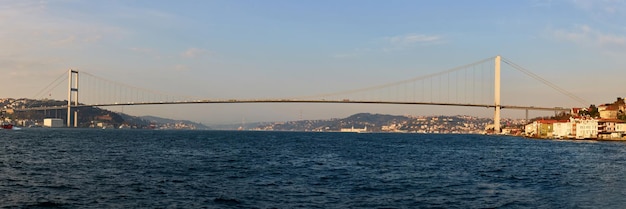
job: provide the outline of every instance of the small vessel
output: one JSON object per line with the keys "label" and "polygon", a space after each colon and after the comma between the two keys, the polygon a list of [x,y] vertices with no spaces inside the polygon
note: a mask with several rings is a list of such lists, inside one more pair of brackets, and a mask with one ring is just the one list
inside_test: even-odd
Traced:
{"label": "small vessel", "polygon": [[12,129],[14,128],[13,124],[9,123],[3,123],[0,125],[2,129]]}

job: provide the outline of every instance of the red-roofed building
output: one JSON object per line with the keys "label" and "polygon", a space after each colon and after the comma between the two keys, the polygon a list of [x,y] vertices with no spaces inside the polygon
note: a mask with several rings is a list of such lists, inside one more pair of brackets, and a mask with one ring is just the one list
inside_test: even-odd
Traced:
{"label": "red-roofed building", "polygon": [[617,119],[619,108],[619,106],[617,105],[604,105],[606,106],[602,106],[602,108],[599,107],[598,109],[600,114],[600,118],[603,119]]}
{"label": "red-roofed building", "polygon": [[570,112],[571,115],[574,116],[580,116],[580,113],[586,111],[588,111],[588,108],[572,108]]}

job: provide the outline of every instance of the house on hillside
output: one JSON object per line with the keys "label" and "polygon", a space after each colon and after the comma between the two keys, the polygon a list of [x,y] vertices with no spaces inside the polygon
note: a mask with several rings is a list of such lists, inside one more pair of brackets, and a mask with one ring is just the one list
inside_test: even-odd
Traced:
{"label": "house on hillside", "polygon": [[579,116],[582,112],[586,112],[589,111],[588,108],[572,108],[570,112],[570,115],[575,116]]}
{"label": "house on hillside", "polygon": [[618,112],[620,108],[618,105],[610,104],[604,104],[597,107],[600,115],[600,118],[605,119],[617,119],[618,113]]}

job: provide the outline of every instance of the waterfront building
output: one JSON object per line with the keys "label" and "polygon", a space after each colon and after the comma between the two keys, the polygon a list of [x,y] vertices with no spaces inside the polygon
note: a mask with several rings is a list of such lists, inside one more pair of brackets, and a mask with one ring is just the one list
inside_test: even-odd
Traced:
{"label": "waterfront building", "polygon": [[553,138],[557,138],[561,139],[568,138],[573,138],[573,127],[575,126],[573,122],[571,121],[558,121],[553,124]]}
{"label": "waterfront building", "polygon": [[53,128],[64,127],[64,123],[62,119],[54,118],[45,118],[43,122],[43,127]]}
{"label": "waterfront building", "polygon": [[618,132],[617,129],[617,125],[624,122],[620,121],[622,120],[612,119],[602,119],[598,120],[598,138],[601,139],[614,139],[621,138],[623,132]]}
{"label": "waterfront building", "polygon": [[524,130],[525,136],[530,137],[534,136],[537,132],[536,123],[533,122],[533,123],[526,124],[524,127]]}
{"label": "waterfront building", "polygon": [[626,123],[617,123],[616,126],[615,131],[620,134],[621,139],[622,138],[626,136]]}
{"label": "waterfront building", "polygon": [[367,130],[367,126],[366,126],[362,129],[354,128],[354,126],[350,127],[352,128],[342,128],[341,127],[340,132],[353,132],[357,133],[366,132]]}
{"label": "waterfront building", "polygon": [[626,124],[624,121],[616,119],[598,119],[587,117],[573,117],[568,121],[546,120],[544,119],[535,121],[526,125],[525,128],[525,135],[530,137],[563,139],[567,138],[584,139],[625,139],[626,135]]}
{"label": "waterfront building", "polygon": [[552,137],[552,135],[554,132],[553,125],[558,121],[554,120],[542,120],[539,126],[539,135],[543,137]]}
{"label": "waterfront building", "polygon": [[598,135],[598,120],[596,119],[575,119],[576,125],[575,130],[576,135],[576,139],[596,139]]}
{"label": "waterfront building", "polygon": [[541,138],[552,138],[554,133],[553,124],[559,121],[556,120],[542,119],[541,120],[537,120],[532,123],[528,124],[525,126],[525,130],[526,136]]}

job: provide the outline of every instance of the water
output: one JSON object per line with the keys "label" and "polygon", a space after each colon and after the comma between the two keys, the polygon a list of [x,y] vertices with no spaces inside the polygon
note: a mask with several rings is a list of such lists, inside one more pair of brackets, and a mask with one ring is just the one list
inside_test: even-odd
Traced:
{"label": "water", "polygon": [[0,132],[0,207],[7,208],[356,208],[624,208],[626,204],[626,143],[610,142],[549,141],[497,136],[465,135],[317,133],[188,131],[100,130],[67,130],[25,129]]}

